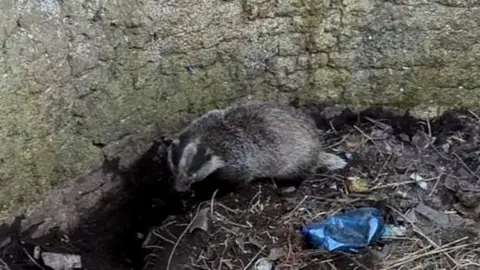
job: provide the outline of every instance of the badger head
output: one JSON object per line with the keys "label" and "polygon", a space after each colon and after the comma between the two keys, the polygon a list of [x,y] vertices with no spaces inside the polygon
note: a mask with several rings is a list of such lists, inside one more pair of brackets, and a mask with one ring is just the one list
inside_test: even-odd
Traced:
{"label": "badger head", "polygon": [[222,168],[225,164],[221,157],[215,155],[211,149],[200,143],[200,139],[182,141],[181,139],[175,139],[169,147],[168,150],[168,163],[174,177],[172,185],[173,189],[178,192],[185,192],[190,188],[193,183],[202,181],[219,168]]}

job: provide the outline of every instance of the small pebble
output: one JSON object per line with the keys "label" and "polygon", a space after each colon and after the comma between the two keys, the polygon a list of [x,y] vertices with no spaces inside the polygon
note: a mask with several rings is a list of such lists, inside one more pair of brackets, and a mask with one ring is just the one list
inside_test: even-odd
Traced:
{"label": "small pebble", "polygon": [[296,187],[292,186],[284,188],[282,188],[280,190],[280,192],[285,194],[290,193],[292,193],[296,191]]}
{"label": "small pebble", "polygon": [[261,259],[257,260],[252,270],[272,270],[273,268],[273,263],[269,260],[266,258],[259,258]]}

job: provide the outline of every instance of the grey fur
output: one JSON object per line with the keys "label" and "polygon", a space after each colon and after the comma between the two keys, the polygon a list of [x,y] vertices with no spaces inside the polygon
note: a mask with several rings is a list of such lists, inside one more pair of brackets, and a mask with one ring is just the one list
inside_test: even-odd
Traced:
{"label": "grey fur", "polygon": [[176,191],[183,192],[188,190],[192,183],[204,180],[207,176],[216,171],[223,180],[244,183],[248,183],[257,178],[294,179],[305,176],[321,167],[331,170],[339,169],[346,166],[346,162],[338,156],[324,152],[322,148],[320,133],[311,117],[290,106],[266,102],[254,101],[249,103],[231,106],[224,109],[211,111],[196,119],[188,126],[177,134],[176,138],[168,150],[168,163],[175,177],[173,187]]}

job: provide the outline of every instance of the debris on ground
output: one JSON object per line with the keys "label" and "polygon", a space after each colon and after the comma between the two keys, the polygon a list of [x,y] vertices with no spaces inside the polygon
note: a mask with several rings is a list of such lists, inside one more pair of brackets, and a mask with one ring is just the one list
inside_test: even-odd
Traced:
{"label": "debris on ground", "polygon": [[41,255],[43,262],[45,265],[50,267],[55,270],[69,270],[82,269],[81,258],[79,255],[71,254],[63,254],[48,252],[42,252]]}
{"label": "debris on ground", "polygon": [[[473,220],[463,218],[453,211],[449,213],[437,211],[426,205],[421,203],[415,208],[415,212],[421,215],[425,218],[444,229],[455,228],[465,226],[469,226],[474,224]],[[414,222],[418,223],[420,222],[417,217]]]}
{"label": "debris on ground", "polygon": [[210,215],[210,209],[209,207],[205,207],[199,211],[192,221],[192,225],[190,226],[189,233],[192,233],[196,228],[205,232],[209,232],[211,218]]}
{"label": "debris on ground", "polygon": [[261,258],[256,261],[252,270],[272,270],[274,266],[273,262],[271,261],[267,258]]}
{"label": "debris on ground", "polygon": [[366,180],[356,176],[351,176],[353,177],[347,177],[347,181],[348,179],[350,184],[349,186],[349,190],[352,192],[356,192],[363,193],[361,192],[366,192],[370,191],[368,182]]}
{"label": "debris on ground", "polygon": [[381,236],[381,238],[386,239],[394,237],[403,237],[406,235],[407,229],[405,226],[396,226],[392,224],[386,224],[384,228],[384,230]]}
{"label": "debris on ground", "polygon": [[364,207],[328,217],[321,222],[307,225],[302,230],[303,236],[316,248],[320,248],[325,249],[330,252],[339,251],[358,251],[358,249],[367,247],[374,242],[380,239],[383,233],[385,225],[380,209],[369,207]]}
{"label": "debris on ground", "polygon": [[416,173],[412,173],[410,176],[410,179],[414,181],[418,184],[418,186],[425,190],[429,189],[428,188],[428,184],[424,181],[425,179],[423,177]]}

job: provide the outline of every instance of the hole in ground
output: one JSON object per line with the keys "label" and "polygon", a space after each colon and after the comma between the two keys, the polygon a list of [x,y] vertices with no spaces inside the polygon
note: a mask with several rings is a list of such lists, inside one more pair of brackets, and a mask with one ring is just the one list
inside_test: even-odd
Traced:
{"label": "hole in ground", "polygon": [[[140,247],[151,227],[159,226],[169,215],[181,215],[193,205],[208,198],[218,186],[213,179],[195,186],[196,194],[181,195],[172,191],[169,184],[170,172],[166,163],[165,155],[157,150],[166,148],[168,142],[159,142],[153,144],[149,150],[137,160],[131,168],[125,169],[119,168],[119,159],[104,162],[103,167],[105,174],[113,173],[113,181],[121,181],[120,190],[114,189],[99,204],[103,206],[100,210],[93,213],[75,230],[67,235],[57,229],[53,229],[49,234],[32,240],[29,236],[35,227],[20,233],[20,224],[22,217],[18,218],[12,226],[0,228],[0,257],[7,263],[11,270],[44,269],[50,269],[40,260],[35,260],[31,257],[35,246],[39,246],[43,251],[76,254],[81,254],[83,269],[144,269],[144,259],[148,252]],[[219,197],[225,195],[229,190],[227,189],[219,193]]]}

